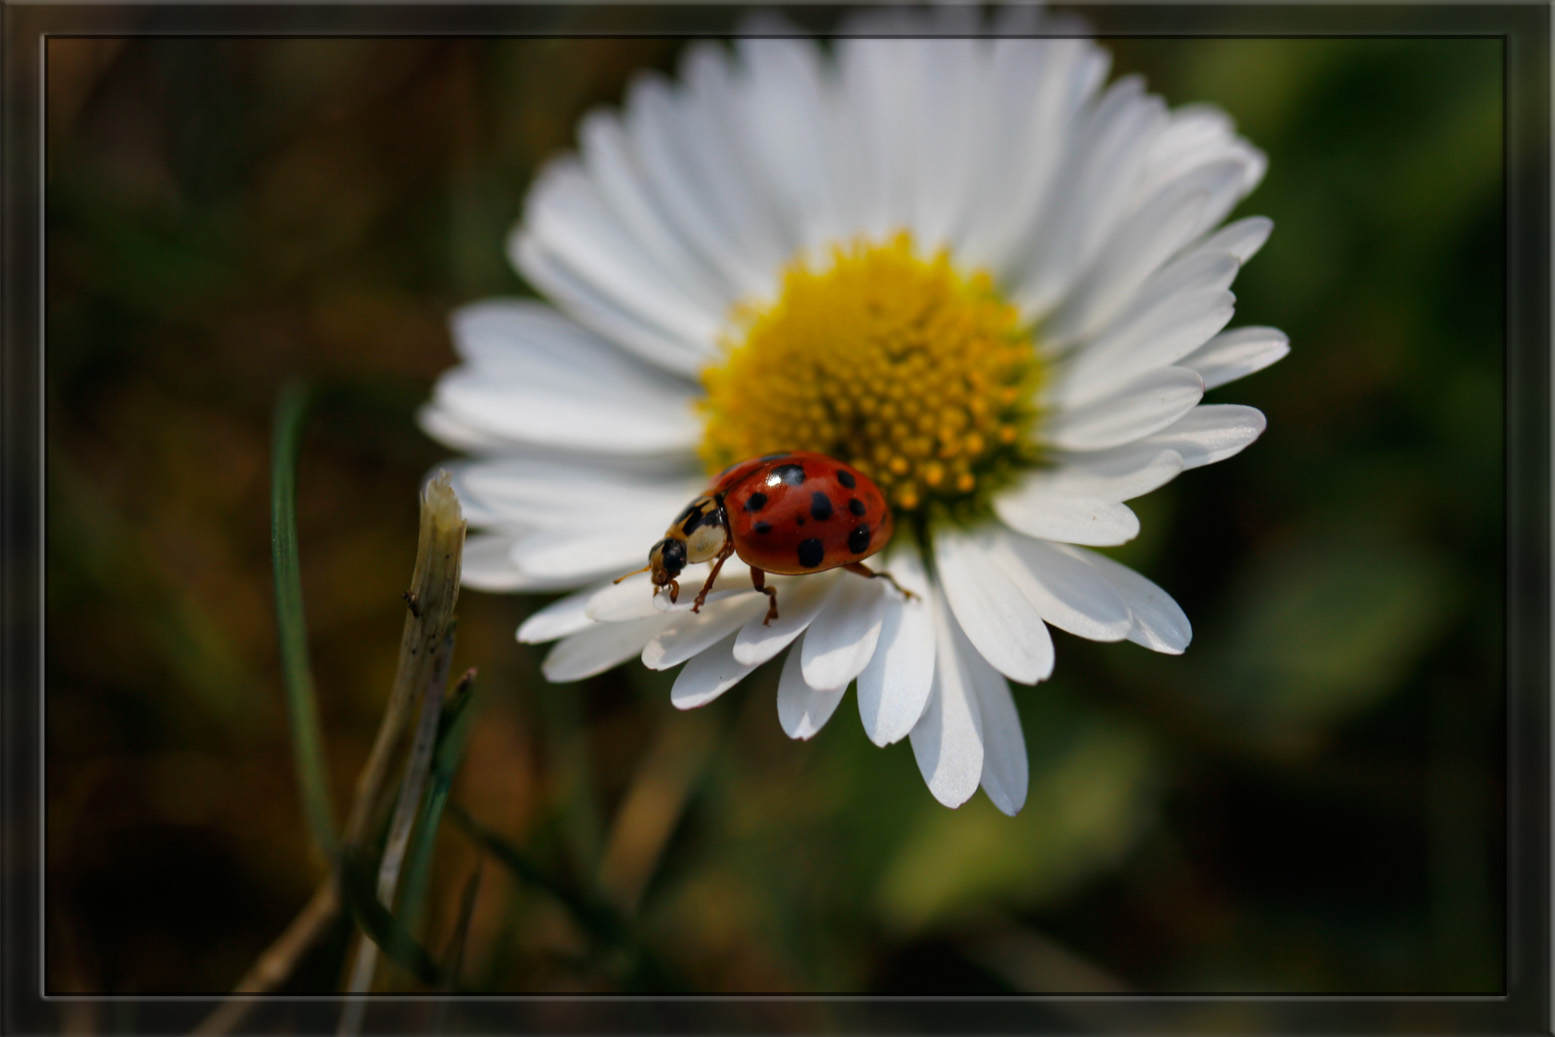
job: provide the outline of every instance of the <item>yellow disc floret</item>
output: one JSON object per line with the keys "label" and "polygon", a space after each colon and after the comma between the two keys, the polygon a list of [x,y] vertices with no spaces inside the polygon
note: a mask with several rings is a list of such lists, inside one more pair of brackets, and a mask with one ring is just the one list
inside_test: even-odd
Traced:
{"label": "yellow disc floret", "polygon": [[723,363],[703,371],[705,432],[701,452],[711,473],[746,458],[783,450],[817,451],[850,463],[875,480],[899,513],[969,517],[985,508],[988,494],[1037,461],[1030,435],[1041,371],[1029,331],[983,271],[964,275],[953,268],[945,251],[924,260],[905,231],[884,244],[857,243],[834,249],[830,268],[816,271],[797,261],[786,270],[779,299],[768,307],[738,309]]}

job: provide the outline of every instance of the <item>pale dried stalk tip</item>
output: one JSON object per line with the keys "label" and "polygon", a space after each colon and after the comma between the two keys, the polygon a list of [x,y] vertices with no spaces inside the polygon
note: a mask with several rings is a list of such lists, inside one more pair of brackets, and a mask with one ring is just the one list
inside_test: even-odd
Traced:
{"label": "pale dried stalk tip", "polygon": [[[377,739],[357,784],[358,794],[347,828],[347,845],[361,846],[380,797],[386,795],[390,760],[398,743],[411,727],[410,717],[418,697],[422,704],[420,721],[414,725],[411,744],[378,877],[377,893],[381,904],[391,908],[410,831],[431,758],[453,644],[452,621],[457,602],[466,525],[448,472],[442,469],[422,487],[418,544],[397,670]],[[370,991],[378,958],[377,947],[363,935],[358,935],[356,955],[345,990],[348,997]],[[365,1002],[358,998],[347,1003],[336,1033],[350,1036],[359,1033]]]}
{"label": "pale dried stalk tip", "polygon": [[463,531],[462,511],[456,494],[452,488],[450,472],[440,469],[436,475],[426,483],[422,495],[422,511],[424,520],[430,521],[440,532],[457,530],[461,535]]}

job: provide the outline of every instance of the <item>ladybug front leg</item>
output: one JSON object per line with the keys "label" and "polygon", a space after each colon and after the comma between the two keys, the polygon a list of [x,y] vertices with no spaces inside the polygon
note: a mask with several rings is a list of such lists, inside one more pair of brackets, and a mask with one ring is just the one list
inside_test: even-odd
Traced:
{"label": "ladybug front leg", "polygon": [[847,571],[870,578],[881,578],[889,581],[892,586],[908,600],[917,599],[918,595],[902,587],[889,573],[873,571],[861,562],[855,562],[843,566]]}
{"label": "ladybug front leg", "polygon": [[708,577],[704,585],[693,602],[691,611],[698,612],[709,594],[723,564],[733,554],[733,545],[727,542],[722,551],[716,556]]}
{"label": "ladybug front leg", "polygon": [[751,565],[751,578],[755,589],[764,593],[769,597],[769,609],[762,625],[770,625],[771,621],[778,618],[777,599],[777,589],[765,586],[765,571]]}

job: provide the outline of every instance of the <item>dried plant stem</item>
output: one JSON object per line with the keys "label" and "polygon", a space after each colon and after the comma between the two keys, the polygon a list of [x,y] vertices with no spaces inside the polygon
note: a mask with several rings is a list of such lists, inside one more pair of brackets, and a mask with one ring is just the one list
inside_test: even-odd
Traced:
{"label": "dried plant stem", "polygon": [[[451,627],[442,647],[440,660],[422,697],[421,709],[409,760],[406,765],[377,878],[376,895],[385,906],[392,907],[403,861],[431,765],[453,643],[453,632]],[[350,979],[345,990],[347,996],[360,995],[370,990],[378,959],[377,946],[367,939],[359,939]],[[340,1033],[354,1033],[359,1027],[363,1002],[349,1002],[343,1014]]]}
{"label": "dried plant stem", "polygon": [[[420,717],[403,775],[378,878],[377,895],[385,907],[392,908],[394,891],[431,760],[453,646],[453,610],[457,601],[465,524],[446,471],[429,482],[422,496],[420,536],[395,682],[373,749],[358,781],[357,798],[346,827],[345,845],[360,848],[389,772],[389,763],[405,729],[418,693],[422,699]],[[377,946],[360,936],[346,993],[349,997],[338,1030],[342,1035],[358,1032],[366,1002],[360,997],[370,989],[377,962]]]}
{"label": "dried plant stem", "polygon": [[360,847],[365,839],[394,751],[404,733],[417,693],[427,686],[439,663],[438,655],[448,629],[457,599],[465,525],[447,473],[442,472],[427,484],[422,500],[419,541],[396,675],[375,742],[357,782],[356,797],[346,825],[344,841],[347,846]]}
{"label": "dried plant stem", "polygon": [[378,877],[377,895],[387,906],[391,906],[410,837],[432,762],[454,640],[453,626],[451,624],[441,649],[439,662],[429,683],[422,695],[421,709],[409,760],[405,769]]}
{"label": "dried plant stem", "polygon": [[[423,710],[423,722],[430,711],[434,743],[436,720],[452,647],[451,630],[458,591],[465,525],[447,473],[438,473],[422,494],[418,548],[395,681],[369,757],[359,778],[343,841],[346,848],[360,848],[380,805],[394,749],[402,738],[417,692],[430,688],[435,678],[437,703]],[[298,962],[332,924],[341,910],[337,873],[333,873],[317,889],[307,905],[242,978],[231,995],[206,1018],[194,1032],[202,1037],[219,1037],[240,1025],[257,1002],[243,995],[263,994],[276,988],[291,975]],[[403,798],[411,776],[408,770],[400,791]]]}
{"label": "dried plant stem", "polygon": [[243,996],[269,993],[288,978],[301,958],[331,926],[339,914],[340,904],[333,874],[316,889],[306,905],[276,940],[263,952],[234,988],[232,995],[213,1010],[193,1033],[197,1037],[219,1037],[240,1025],[255,1005],[255,1001]]}
{"label": "dried plant stem", "polygon": [[418,932],[424,906],[426,887],[437,836],[455,771],[464,751],[471,717],[468,710],[477,672],[472,666],[461,678],[451,693],[447,695],[440,715],[430,767],[427,774],[426,789],[418,808],[397,894],[398,916],[409,931]]}

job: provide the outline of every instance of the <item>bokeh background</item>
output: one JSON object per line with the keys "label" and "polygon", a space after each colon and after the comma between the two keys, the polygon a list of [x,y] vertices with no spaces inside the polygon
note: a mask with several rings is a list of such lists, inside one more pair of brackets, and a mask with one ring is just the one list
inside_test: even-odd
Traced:
{"label": "bokeh background", "polygon": [[[1119,39],[1113,40],[1114,74],[1139,71],[1171,102],[1220,104],[1272,159],[1266,181],[1237,212],[1272,216],[1275,235],[1237,279],[1238,324],[1274,324],[1291,335],[1288,359],[1211,397],[1262,407],[1270,429],[1252,449],[1137,501],[1144,534],[1114,553],[1171,591],[1194,620],[1195,642],[1181,658],[1059,635],[1055,678],[1016,692],[1033,766],[1028,805],[1011,821],[980,796],[956,812],[933,802],[906,746],[869,745],[848,702],[812,743],[789,742],[776,723],[771,667],[702,711],[674,711],[666,675],[631,665],[574,685],[548,685],[513,630],[548,598],[464,593],[454,668],[479,667],[475,722],[453,800],[536,862],[624,908],[661,969],[654,989],[693,992],[1496,993],[1505,982],[1502,45],[1493,39]],[[412,413],[453,357],[446,316],[463,302],[528,292],[501,249],[538,163],[567,147],[585,110],[617,101],[638,71],[675,68],[676,39],[250,39],[53,39],[47,53],[47,986],[52,993],[220,993],[299,911],[325,870],[300,811],[278,665],[269,551],[269,432],[279,387],[302,376],[328,388],[301,443],[299,530],[307,615],[337,817],[342,816],[390,686],[416,538],[416,488],[446,451],[418,432]],[[489,992],[642,990],[618,953],[591,943],[559,903],[486,857],[465,951],[465,984]],[[442,826],[424,941],[444,948],[480,853],[462,830]],[[325,993],[340,984],[343,931],[306,959],[287,990]],[[416,981],[386,967],[381,985],[413,991]]]}

